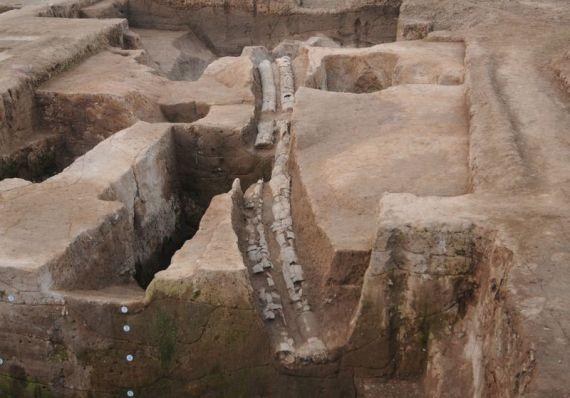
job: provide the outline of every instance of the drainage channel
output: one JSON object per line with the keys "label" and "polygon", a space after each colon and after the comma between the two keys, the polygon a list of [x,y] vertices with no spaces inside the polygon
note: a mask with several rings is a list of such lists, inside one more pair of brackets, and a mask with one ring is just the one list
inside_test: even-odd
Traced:
{"label": "drainage channel", "polygon": [[[259,65],[263,93],[262,114],[258,127],[258,134],[255,145],[258,149],[272,147],[276,138],[274,164],[269,182],[265,183],[261,179],[246,191],[244,204],[246,217],[247,245],[247,254],[254,287],[258,298],[262,317],[269,327],[273,344],[275,357],[284,365],[288,367],[301,364],[320,363],[327,361],[327,350],[320,336],[320,328],[307,297],[303,268],[296,253],[295,244],[296,237],[291,214],[291,178],[288,171],[288,166],[291,140],[290,125],[290,113],[293,109],[295,88],[294,76],[290,57],[284,56],[276,60],[274,65],[268,60],[263,60]],[[279,85],[275,84],[274,75],[279,75]],[[280,100],[278,107],[277,96]]]}

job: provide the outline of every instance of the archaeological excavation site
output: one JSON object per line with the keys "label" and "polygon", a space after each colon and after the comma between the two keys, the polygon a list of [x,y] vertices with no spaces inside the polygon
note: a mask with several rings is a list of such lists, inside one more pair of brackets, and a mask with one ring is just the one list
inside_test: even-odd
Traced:
{"label": "archaeological excavation site", "polygon": [[0,398],[196,397],[453,398],[570,398],[570,0],[0,0]]}

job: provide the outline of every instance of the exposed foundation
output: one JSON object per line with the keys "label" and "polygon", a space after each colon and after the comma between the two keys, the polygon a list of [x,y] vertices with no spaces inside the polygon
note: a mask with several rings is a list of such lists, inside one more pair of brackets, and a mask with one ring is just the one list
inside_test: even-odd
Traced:
{"label": "exposed foundation", "polygon": [[[567,55],[558,44],[567,36],[550,21],[551,44],[548,77],[520,67],[511,57],[511,49],[532,66],[538,41],[522,46],[514,30],[504,38],[496,28],[480,26],[479,14],[455,5],[455,14],[409,1],[342,1],[334,6],[319,0],[165,2],[158,0],[63,1],[49,5],[0,3],[0,395],[19,397],[189,397],[518,397],[567,397],[568,319],[565,269],[555,267],[568,259],[565,145],[568,124]],[[526,9],[521,4],[500,18],[526,27]],[[537,146],[537,125],[544,126],[544,142]]]}

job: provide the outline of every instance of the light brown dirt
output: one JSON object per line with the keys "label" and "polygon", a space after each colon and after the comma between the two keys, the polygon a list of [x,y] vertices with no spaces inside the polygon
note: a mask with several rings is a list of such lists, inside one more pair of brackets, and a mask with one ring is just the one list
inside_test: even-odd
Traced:
{"label": "light brown dirt", "polygon": [[[569,397],[570,323],[570,223],[570,106],[569,75],[570,4],[563,0],[427,0],[265,1],[61,0],[48,4],[0,0],[0,396],[29,397],[158,397]],[[266,240],[249,230],[256,210],[241,193],[260,179],[259,224]],[[254,147],[259,122],[279,125],[273,143],[266,136],[262,149]],[[270,63],[275,87],[263,86],[258,65]],[[262,110],[263,97],[275,94],[276,108]]]}

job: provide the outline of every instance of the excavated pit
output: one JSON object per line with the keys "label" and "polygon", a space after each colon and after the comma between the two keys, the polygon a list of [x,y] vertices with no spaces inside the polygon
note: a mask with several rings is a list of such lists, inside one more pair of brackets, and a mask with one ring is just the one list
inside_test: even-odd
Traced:
{"label": "excavated pit", "polygon": [[[433,283],[413,282],[405,271],[410,262],[395,246],[401,245],[399,238],[391,239],[389,249],[394,251],[388,285],[376,289],[386,291],[386,298],[374,305],[387,311],[388,320],[378,320],[365,312],[366,284],[373,283],[366,278],[377,257],[366,250],[352,250],[334,254],[331,244],[315,239],[323,234],[313,229],[321,222],[306,211],[311,193],[301,186],[310,184],[299,171],[301,156],[298,146],[305,134],[302,112],[290,114],[294,93],[291,83],[283,80],[287,69],[301,77],[304,69],[308,85],[315,81],[318,89],[346,93],[368,93],[403,84],[462,84],[460,65],[443,60],[413,63],[396,48],[338,49],[338,42],[317,39],[314,47],[290,40],[274,49],[275,58],[262,50],[252,50],[252,60],[258,64],[263,58],[276,61],[268,71],[278,77],[272,94],[263,89],[263,106],[246,122],[237,141],[215,127],[196,123],[208,117],[215,100],[168,101],[159,90],[177,81],[195,81],[216,57],[204,47],[193,33],[134,29],[142,40],[136,45],[146,50],[108,50],[92,57],[40,87],[35,94],[40,115],[38,124],[65,139],[66,156],[55,156],[65,166],[84,153],[94,157],[113,142],[115,132],[127,128],[136,132],[137,120],[155,123],[180,123],[172,127],[166,148],[160,151],[157,165],[149,164],[144,173],[164,182],[161,195],[156,198],[144,194],[148,181],[139,181],[137,168],[133,169],[136,189],[132,204],[132,274],[141,288],[149,290],[159,283],[153,281],[159,271],[174,273],[177,268],[176,258],[183,256],[214,196],[228,191],[234,178],[239,177],[246,188],[263,176],[270,186],[260,183],[251,186],[246,195],[245,208],[262,204],[253,219],[263,226],[259,236],[267,262],[275,272],[259,277],[255,261],[249,263],[254,297],[259,296],[256,307],[267,324],[274,359],[292,374],[325,375],[335,368],[366,367],[357,357],[370,324],[376,322],[379,330],[386,328],[384,341],[376,342],[382,371],[355,372],[355,380],[367,380],[366,385],[379,376],[392,378],[397,384],[409,379],[414,386],[410,394],[419,395],[420,379],[426,375],[428,341],[439,341],[429,334],[447,325],[454,327],[467,312],[467,304],[476,294],[475,270],[483,255],[473,253],[473,238],[463,237],[459,270],[446,271],[446,262],[433,265],[444,280]],[[227,160],[248,153],[255,119],[278,124],[276,137],[269,140],[268,149],[276,141],[276,156],[271,177],[267,166],[251,168],[247,176],[243,175],[243,161],[228,165]],[[330,109],[345,100],[344,112],[351,113],[351,97],[310,98],[313,92],[297,91],[297,107],[308,110],[312,123],[337,123],[334,119],[318,122],[311,103]],[[460,195],[467,185],[465,141],[458,137],[457,145],[461,147],[456,181],[439,190],[432,186],[424,194]],[[459,121],[464,116],[462,95],[442,92],[442,101],[452,101],[441,110],[456,112]],[[234,226],[244,259],[251,258],[252,239],[245,239],[239,216]],[[424,51],[433,58],[439,47],[447,49],[450,58],[461,53],[461,45],[436,44]],[[279,204],[293,208],[285,216],[275,213],[276,194],[288,191]],[[63,276],[59,286],[88,287],[87,280],[70,281]],[[418,87],[400,97],[427,97],[429,92]],[[114,202],[119,199],[116,188],[99,197]],[[306,70],[303,65],[321,57],[317,70]],[[289,222],[281,238],[275,227],[278,222]],[[395,189],[420,194],[425,188],[410,189],[404,184]],[[296,246],[300,256],[290,263],[285,261]],[[294,60],[293,64],[276,59],[282,53]],[[406,301],[409,290],[419,295],[412,303]],[[261,82],[255,77],[253,86],[269,84],[261,74]],[[440,298],[429,297],[432,289],[443,291]],[[109,16],[127,11],[114,5]],[[369,186],[377,177],[370,175],[370,182],[354,181],[362,186]],[[338,160],[345,170],[348,162],[340,152]],[[190,59],[187,54],[197,51],[202,60]],[[84,161],[80,157],[69,170],[77,169]],[[155,76],[152,68],[158,69],[167,80]],[[261,157],[267,158],[266,144],[262,144]],[[273,105],[266,104],[267,95],[274,95]],[[384,172],[394,166],[379,165],[377,169]],[[345,385],[344,369],[337,385]],[[106,137],[110,136],[90,153],[91,148]],[[298,232],[299,243],[294,243],[294,231]],[[278,185],[284,175],[288,184]],[[97,76],[106,76],[102,86]],[[91,6],[84,16],[93,15]],[[282,246],[284,240],[290,242],[288,248]],[[261,190],[252,197],[251,189]],[[328,169],[336,167],[330,159]],[[289,119],[295,124],[290,132]],[[451,165],[443,163],[449,173]],[[446,74],[456,78],[446,80]],[[193,295],[203,294],[193,289]]]}
{"label": "excavated pit", "polygon": [[363,57],[343,56],[342,55],[335,57],[326,57],[323,61],[324,74],[323,83],[320,89],[325,89],[330,91],[356,93],[368,93],[378,91],[389,87],[392,83],[393,77],[386,71],[392,71],[394,68],[395,59],[381,55],[369,57]]}
{"label": "excavated pit", "polygon": [[366,6],[360,7],[355,11],[328,9],[311,10],[307,8],[276,5],[272,6],[249,4],[241,9],[229,7],[224,10],[206,7],[185,9],[181,4],[172,3],[169,5],[156,3],[149,6],[151,2],[137,0],[128,2],[128,18],[131,26],[136,28],[176,30],[189,28],[210,50],[219,56],[226,55],[239,55],[244,47],[260,45],[272,49],[285,39],[306,40],[318,32],[344,45],[351,46],[366,46],[395,40],[399,7],[399,3]]}
{"label": "excavated pit", "polygon": [[[321,0],[213,4],[137,0],[67,1],[4,19],[0,15],[0,66],[18,85],[1,81],[0,152],[0,396],[154,396],[483,397],[522,397],[532,383],[537,364],[536,343],[525,334],[527,315],[536,316],[535,301],[515,302],[521,247],[512,234],[535,201],[522,198],[523,209],[512,212],[503,191],[495,189],[489,158],[506,163],[508,177],[524,171],[511,148],[509,135],[482,141],[479,121],[496,103],[496,78],[477,68],[479,46],[440,32],[424,40],[396,40],[400,1],[331,8]],[[432,27],[420,21],[399,20],[398,39],[423,38]],[[554,212],[547,205],[538,211],[552,222]],[[510,126],[494,113],[492,120],[503,129]],[[561,80],[563,57],[555,66]],[[42,47],[52,48],[55,55],[43,54]]]}
{"label": "excavated pit", "polygon": [[[208,65],[218,58],[229,55],[239,55],[246,46],[264,46],[270,49],[289,37],[298,40],[308,39],[316,30],[329,36],[338,43],[354,46],[365,46],[395,40],[398,7],[391,5],[361,7],[357,12],[335,11],[315,14],[311,7],[299,9],[278,8],[277,14],[265,15],[270,10],[254,6],[253,14],[232,9],[225,10],[222,17],[217,11],[211,12],[205,7],[189,13],[180,10],[178,5],[154,5],[150,7],[144,2],[107,0],[79,7],[54,5],[39,14],[45,17],[70,18],[126,18],[132,30],[122,37],[113,38],[125,48],[142,48],[146,54],[134,56],[141,64],[147,64],[169,80],[178,81],[197,81]],[[62,98],[67,104],[58,103],[57,94],[43,93],[40,86],[40,96],[36,98],[21,98],[23,109],[17,110],[18,114],[28,113],[29,120],[25,122],[16,121],[14,128],[20,131],[17,138],[8,143],[0,165],[0,177],[6,178],[15,177],[41,181],[56,174],[103,139],[138,120],[154,122],[164,120],[177,123],[188,123],[205,116],[210,108],[208,104],[186,104],[160,105],[160,111],[147,109],[140,114],[141,103],[135,104],[139,114],[133,114],[132,102],[148,101],[148,98],[101,98],[95,93],[81,97],[84,93],[79,92],[70,98]],[[7,49],[16,50],[16,46],[40,36],[14,36],[1,39],[0,44],[6,42]],[[89,126],[94,113],[104,113],[111,125],[105,126],[106,120],[96,121],[97,126]],[[97,69],[96,60],[89,60],[84,70]],[[70,78],[67,83],[70,88],[83,84]],[[101,109],[94,110],[91,102],[103,100],[95,105]],[[1,52],[0,60],[11,56]],[[221,33],[222,25],[228,30]],[[116,64],[117,70],[124,67]]]}

